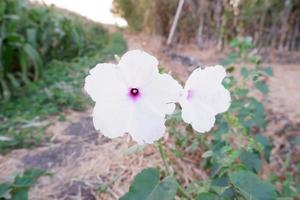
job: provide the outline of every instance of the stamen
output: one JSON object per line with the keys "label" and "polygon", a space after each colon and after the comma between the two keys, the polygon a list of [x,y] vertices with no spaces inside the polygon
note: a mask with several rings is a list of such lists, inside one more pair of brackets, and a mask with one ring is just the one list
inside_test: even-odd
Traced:
{"label": "stamen", "polygon": [[141,96],[140,92],[138,88],[130,88],[129,90],[129,94],[127,95],[129,95],[131,99],[135,101],[136,100]]}
{"label": "stamen", "polygon": [[187,98],[186,96],[187,100],[189,100],[193,97],[193,93],[195,93],[191,90],[188,90],[187,94]]}
{"label": "stamen", "polygon": [[139,95],[139,90],[136,88],[131,88],[130,92],[132,96],[136,96]]}

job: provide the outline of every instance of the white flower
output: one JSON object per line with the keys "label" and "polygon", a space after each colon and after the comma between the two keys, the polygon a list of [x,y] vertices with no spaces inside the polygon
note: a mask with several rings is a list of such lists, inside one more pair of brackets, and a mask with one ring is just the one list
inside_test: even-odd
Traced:
{"label": "white flower", "polygon": [[182,88],[170,75],[164,74],[159,74],[158,67],[158,62],[156,58],[140,50],[134,50],[128,52],[122,56],[118,65],[110,64],[106,63],[100,64],[90,70],[90,75],[86,76],[84,88],[87,92],[96,103],[93,113],[93,122],[96,129],[101,131],[106,136],[110,138],[121,136],[125,133],[129,133],[136,142],[140,144],[148,143],[152,143],[163,136],[165,129],[165,115],[173,112],[175,108],[175,102],[178,102]]}
{"label": "white flower", "polygon": [[219,113],[225,112],[229,108],[231,99],[229,91],[225,89],[221,82],[226,75],[226,71],[222,66],[218,65],[214,67],[198,68],[194,70],[188,79],[185,85],[183,94],[180,99],[180,104],[182,108],[182,118],[186,123],[190,123],[195,130],[202,133],[207,132],[212,128],[215,122],[215,116]]}

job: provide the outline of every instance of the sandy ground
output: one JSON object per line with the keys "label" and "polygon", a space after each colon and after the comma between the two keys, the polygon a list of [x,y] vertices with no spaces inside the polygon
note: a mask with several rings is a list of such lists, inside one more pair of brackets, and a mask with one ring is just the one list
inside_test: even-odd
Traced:
{"label": "sandy ground", "polygon": [[[150,145],[138,153],[130,154],[128,148],[134,145],[127,136],[111,140],[104,137],[94,130],[91,119],[91,109],[83,113],[78,113],[71,111],[65,112],[66,120],[62,122],[58,121],[46,130],[46,134],[51,135],[51,141],[41,147],[31,150],[25,149],[15,150],[4,156],[0,156],[0,182],[10,180],[23,169],[34,167],[46,169],[54,175],[42,178],[30,191],[30,199],[34,200],[63,199],[70,200],[75,199],[94,200],[111,200],[116,199],[126,192],[134,176],[142,169],[146,167],[156,167],[162,164],[158,151],[154,145]],[[282,64],[270,63],[274,70],[275,76],[269,80],[270,94],[264,101],[268,111],[269,126],[265,134],[271,136],[275,136],[273,154],[277,164],[283,162],[286,148],[290,145],[287,141],[288,135],[300,135],[300,59],[298,63],[288,64]],[[193,69],[194,65],[188,66],[195,60],[187,60],[185,64],[175,56],[170,55],[164,46],[161,38],[156,37],[126,34],[130,49],[143,49],[158,57],[161,66],[172,73],[179,80],[184,81]],[[178,54],[191,56],[204,65],[215,65],[225,56],[214,50],[199,51],[196,47],[189,45],[174,49]],[[184,161],[185,163],[174,161],[179,170],[187,171],[186,182],[194,177],[204,178],[206,176],[197,170],[193,161]],[[299,151],[294,151],[292,157],[299,158]],[[102,192],[105,188],[106,193]]]}

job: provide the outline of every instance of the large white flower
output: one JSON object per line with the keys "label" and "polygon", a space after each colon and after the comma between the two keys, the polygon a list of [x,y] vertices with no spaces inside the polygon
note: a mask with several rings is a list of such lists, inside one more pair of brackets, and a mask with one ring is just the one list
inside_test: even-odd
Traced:
{"label": "large white flower", "polygon": [[218,65],[213,67],[198,68],[194,70],[188,79],[185,85],[183,94],[180,99],[180,104],[182,108],[182,118],[186,123],[190,123],[195,130],[202,133],[207,132],[212,128],[215,122],[215,116],[219,113],[225,112],[229,108],[231,99],[229,91],[224,88],[222,81],[226,75],[225,69],[222,66]]}
{"label": "large white flower", "polygon": [[175,108],[175,102],[178,102],[182,87],[170,75],[164,74],[159,74],[158,67],[158,62],[156,58],[140,50],[132,50],[123,55],[118,65],[110,64],[106,63],[100,64],[90,70],[90,75],[86,76],[84,88],[87,92],[96,103],[93,113],[93,122],[96,129],[101,131],[106,136],[110,138],[121,136],[125,133],[129,133],[136,142],[140,144],[147,143],[152,143],[163,136],[165,129],[165,115],[173,112]]}

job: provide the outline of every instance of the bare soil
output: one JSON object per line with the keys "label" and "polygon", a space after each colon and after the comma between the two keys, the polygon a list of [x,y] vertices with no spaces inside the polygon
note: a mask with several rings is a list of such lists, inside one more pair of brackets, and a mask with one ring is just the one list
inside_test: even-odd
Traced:
{"label": "bare soil", "polygon": [[[143,151],[132,154],[128,154],[128,148],[134,145],[127,136],[111,140],[96,132],[93,126],[91,116],[91,110],[81,113],[70,111],[65,112],[66,118],[65,122],[57,121],[47,129],[45,134],[52,136],[50,142],[32,150],[26,149],[15,150],[4,156],[0,156],[0,182],[12,180],[15,175],[26,168],[36,167],[46,169],[54,175],[40,178],[38,182],[30,191],[30,199],[35,200],[61,199],[70,200],[74,199],[95,200],[108,200],[117,199],[128,190],[129,185],[135,175],[142,169],[146,167],[156,167],[162,164],[159,154],[154,145],[148,145]],[[271,166],[267,166],[266,170],[278,169],[278,172],[286,170],[284,162],[289,156],[292,160],[290,170],[295,171],[294,164],[299,162],[300,152],[299,147],[293,147],[288,139],[300,134],[300,59],[294,59],[292,63],[275,63],[270,61],[266,64],[272,66],[275,76],[269,79],[270,93],[264,100],[268,113],[268,127],[264,134],[270,136],[275,147],[272,151]],[[216,65],[227,54],[218,52],[213,49],[199,51],[195,45],[186,45],[170,49],[165,48],[163,39],[159,37],[127,33],[126,37],[129,44],[129,49],[142,49],[158,57],[160,64],[166,71],[170,71],[179,80],[184,81],[197,64]],[[195,177],[205,179],[205,173],[198,170],[194,161],[186,159],[184,163],[179,160],[174,160],[177,169],[184,171],[186,184]]]}

